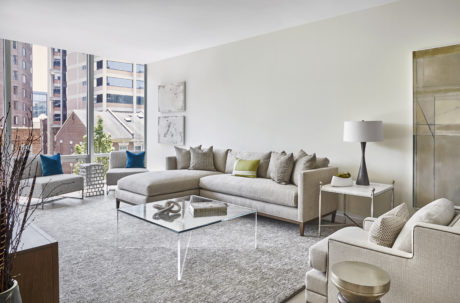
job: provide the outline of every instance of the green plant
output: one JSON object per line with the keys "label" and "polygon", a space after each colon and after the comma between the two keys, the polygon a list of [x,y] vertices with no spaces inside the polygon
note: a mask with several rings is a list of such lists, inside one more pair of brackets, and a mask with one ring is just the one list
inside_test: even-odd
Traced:
{"label": "green plant", "polygon": [[344,173],[339,173],[335,176],[342,178],[350,178],[351,176],[352,175],[348,172]]}

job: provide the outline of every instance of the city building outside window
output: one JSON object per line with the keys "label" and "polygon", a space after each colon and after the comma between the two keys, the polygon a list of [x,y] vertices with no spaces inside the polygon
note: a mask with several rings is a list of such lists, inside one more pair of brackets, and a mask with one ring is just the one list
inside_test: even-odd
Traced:
{"label": "city building outside window", "polygon": [[104,78],[100,77],[96,79],[96,86],[98,87],[103,85],[103,79]]}
{"label": "city building outside window", "polygon": [[136,72],[139,73],[144,73],[144,71],[145,69],[143,64],[137,64],[136,67]]}
{"label": "city building outside window", "polygon": [[14,125],[18,125],[19,121],[19,117],[18,116],[14,116],[14,120],[13,121]]}
{"label": "city building outside window", "polygon": [[17,41],[12,41],[12,45],[13,49],[17,49]]}
{"label": "city building outside window", "polygon": [[22,67],[25,71],[27,69],[27,65],[25,61],[22,61]]}
{"label": "city building outside window", "polygon": [[129,95],[108,94],[107,94],[107,102],[110,103],[130,104],[134,103],[133,102],[133,96]]}
{"label": "city building outside window", "polygon": [[23,46],[22,51],[22,55],[25,56],[26,56],[26,50]]}
{"label": "city building outside window", "polygon": [[84,64],[82,67],[82,70],[86,70],[87,68],[86,64],[85,66]]}
{"label": "city building outside window", "polygon": [[27,107],[26,103],[23,103],[23,110],[24,112],[27,111]]}
{"label": "city building outside window", "polygon": [[84,86],[88,85],[87,84],[87,81],[83,81],[82,84]]}
{"label": "city building outside window", "polygon": [[25,117],[23,117],[23,125],[27,125],[27,118]]}
{"label": "city building outside window", "polygon": [[27,82],[26,77],[25,75],[22,75],[22,82],[25,83]]}
{"label": "city building outside window", "polygon": [[16,95],[18,94],[18,86],[13,86],[13,94]]}
{"label": "city building outside window", "polygon": [[118,70],[122,71],[133,72],[133,65],[134,64],[115,61],[113,61],[107,60],[107,69]]}
{"label": "city building outside window", "polygon": [[110,86],[122,87],[131,88],[133,87],[133,80],[120,78],[112,77],[107,77],[107,85]]}
{"label": "city building outside window", "polygon": [[13,71],[13,78],[14,80],[18,80],[18,72],[17,71]]}
{"label": "city building outside window", "polygon": [[18,103],[20,103],[18,101],[14,101],[14,108],[13,106],[14,110],[17,110],[19,107]]}
{"label": "city building outside window", "polygon": [[128,145],[130,144],[126,143],[119,143],[119,149],[120,151],[124,151],[128,150]]}
{"label": "city building outside window", "polygon": [[18,64],[17,55],[13,55],[13,64],[16,65]]}
{"label": "city building outside window", "polygon": [[136,88],[139,89],[144,89],[144,81],[142,80],[137,80],[136,83]]}
{"label": "city building outside window", "polygon": [[26,89],[23,89],[23,98],[26,98],[27,94]]}
{"label": "city building outside window", "polygon": [[99,70],[103,68],[103,62],[104,61],[101,60],[97,61],[96,66],[97,70]]}
{"label": "city building outside window", "polygon": [[53,121],[57,121],[55,122],[61,121],[61,117],[60,114],[54,114],[53,119]]}

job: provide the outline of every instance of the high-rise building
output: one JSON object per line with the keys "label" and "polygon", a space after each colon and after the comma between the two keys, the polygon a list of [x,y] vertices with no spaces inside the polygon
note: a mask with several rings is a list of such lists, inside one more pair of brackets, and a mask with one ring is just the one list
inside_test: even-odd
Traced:
{"label": "high-rise building", "polygon": [[[11,122],[13,128],[24,127],[32,127],[32,109],[33,105],[32,98],[32,46],[31,44],[14,41],[11,41],[11,114]],[[3,92],[3,60],[0,60],[0,89]],[[0,114],[2,118],[4,116],[3,107],[4,101],[3,93],[0,96]],[[0,40],[0,56],[3,57],[3,40]]]}
{"label": "high-rise building", "polygon": [[41,115],[47,115],[47,104],[48,102],[47,97],[47,93],[45,92],[34,91],[33,94],[33,118],[37,118]]}

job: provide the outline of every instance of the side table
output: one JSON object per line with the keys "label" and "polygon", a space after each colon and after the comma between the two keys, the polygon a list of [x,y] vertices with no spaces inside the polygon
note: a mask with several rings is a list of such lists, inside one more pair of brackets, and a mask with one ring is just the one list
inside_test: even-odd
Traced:
{"label": "side table", "polygon": [[346,212],[347,208],[347,196],[355,196],[366,197],[371,199],[371,210],[370,216],[374,218],[374,198],[385,193],[389,191],[392,193],[391,200],[391,210],[394,206],[394,180],[392,184],[371,183],[371,184],[367,186],[361,185],[356,185],[354,182],[352,186],[342,187],[338,187],[327,184],[323,185],[320,181],[319,200],[319,214],[318,233],[319,237],[321,235],[321,231],[322,197],[321,192],[327,192],[341,194],[344,196],[344,209],[345,223],[347,218],[351,221],[356,225],[359,226]]}
{"label": "side table", "polygon": [[104,195],[104,165],[99,163],[83,163],[85,164],[80,164],[79,169],[79,175],[83,176],[84,178],[85,196],[88,197],[100,195]]}
{"label": "side table", "polygon": [[344,261],[332,265],[330,278],[332,283],[336,286],[339,291],[338,298],[338,303],[380,303],[379,299],[389,291],[390,287],[390,277],[388,273],[376,266],[364,262]]}

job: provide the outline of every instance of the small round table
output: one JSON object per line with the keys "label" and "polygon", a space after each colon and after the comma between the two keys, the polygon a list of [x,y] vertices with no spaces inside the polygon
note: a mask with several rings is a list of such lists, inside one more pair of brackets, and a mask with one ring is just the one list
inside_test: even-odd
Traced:
{"label": "small round table", "polygon": [[346,261],[344,262],[336,263],[331,268],[331,281],[339,289],[338,300],[339,303],[378,303],[380,298],[388,292],[390,288],[390,278],[387,272],[373,265],[361,262]]}

